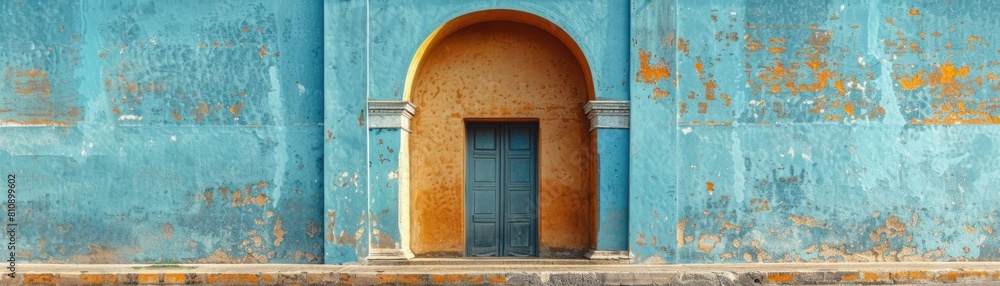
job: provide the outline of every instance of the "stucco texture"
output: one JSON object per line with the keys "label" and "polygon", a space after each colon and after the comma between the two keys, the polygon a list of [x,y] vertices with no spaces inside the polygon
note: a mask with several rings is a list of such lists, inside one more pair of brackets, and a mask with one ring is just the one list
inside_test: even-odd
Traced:
{"label": "stucco texture", "polygon": [[541,256],[574,256],[591,246],[592,228],[592,147],[587,121],[581,109],[588,99],[585,77],[580,65],[567,47],[549,33],[529,25],[511,22],[494,21],[471,25],[448,36],[429,51],[415,76],[412,97],[418,111],[412,122],[411,147],[411,169],[412,251],[419,256],[462,256],[465,247],[464,200],[465,121],[470,119],[505,120],[520,119],[537,120],[539,124],[539,240]]}
{"label": "stucco texture", "polygon": [[322,140],[322,58],[315,55],[323,49],[320,1],[304,1],[289,7],[273,1],[212,2],[180,1],[2,1],[0,9],[0,113],[0,172],[16,176],[17,263],[323,263],[321,174]]}
{"label": "stucco texture", "polygon": [[[996,69],[996,6],[981,1],[693,1],[634,2],[636,47],[633,51],[633,160],[631,248],[640,263],[716,263],[858,261],[931,261],[996,260],[999,254],[996,188],[998,182]],[[653,21],[672,18],[673,24],[652,25]],[[677,153],[657,152],[667,145]]]}

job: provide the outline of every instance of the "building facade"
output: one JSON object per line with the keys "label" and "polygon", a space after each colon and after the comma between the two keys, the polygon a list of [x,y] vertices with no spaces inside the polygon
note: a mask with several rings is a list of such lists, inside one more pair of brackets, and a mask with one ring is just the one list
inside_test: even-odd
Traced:
{"label": "building facade", "polygon": [[1000,127],[1000,57],[999,8],[988,1],[570,0],[530,1],[361,0],[343,1],[51,1],[5,0],[0,7],[0,167],[12,180],[18,261],[38,263],[312,263],[345,264],[424,257],[499,257],[621,259],[635,264],[900,261],[1000,261]]}

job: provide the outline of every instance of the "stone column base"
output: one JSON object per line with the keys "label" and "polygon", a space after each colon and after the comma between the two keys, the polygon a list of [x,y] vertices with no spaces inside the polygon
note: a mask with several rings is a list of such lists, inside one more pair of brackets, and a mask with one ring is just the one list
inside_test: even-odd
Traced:
{"label": "stone column base", "polygon": [[413,258],[414,254],[408,250],[396,249],[371,249],[369,254],[366,260],[408,260]]}
{"label": "stone column base", "polygon": [[631,259],[630,251],[598,250],[589,250],[585,255],[586,258],[593,260],[627,260]]}

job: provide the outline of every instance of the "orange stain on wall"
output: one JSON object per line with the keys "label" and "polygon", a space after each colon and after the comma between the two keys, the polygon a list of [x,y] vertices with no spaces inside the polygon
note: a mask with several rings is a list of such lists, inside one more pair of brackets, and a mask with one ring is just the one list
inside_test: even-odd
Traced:
{"label": "orange stain on wall", "polygon": [[[410,147],[411,249],[417,256],[463,256],[465,248],[464,196],[465,156],[465,120],[471,118],[492,118],[500,120],[514,118],[537,119],[539,123],[539,245],[541,257],[577,255],[591,246],[593,228],[592,215],[592,166],[593,154],[587,119],[582,110],[588,99],[588,90],[584,73],[579,63],[566,46],[551,34],[529,25],[502,21],[477,23],[461,29],[443,39],[427,54],[415,75],[411,99],[418,109],[411,123]],[[649,54],[640,51],[644,68],[637,76],[641,81],[656,82],[669,76],[665,63],[649,65]]]}
{"label": "orange stain on wall", "polygon": [[668,78],[670,77],[670,72],[664,60],[661,58],[658,63],[654,64],[650,63],[651,54],[642,49],[639,50],[640,66],[640,70],[636,75],[637,81],[652,84]]}
{"label": "orange stain on wall", "polygon": [[8,77],[12,72],[14,76],[14,90],[16,94],[23,95],[40,95],[47,96],[51,94],[51,86],[48,79],[48,75],[46,72],[36,68],[37,69],[23,70],[18,70],[8,71]]}

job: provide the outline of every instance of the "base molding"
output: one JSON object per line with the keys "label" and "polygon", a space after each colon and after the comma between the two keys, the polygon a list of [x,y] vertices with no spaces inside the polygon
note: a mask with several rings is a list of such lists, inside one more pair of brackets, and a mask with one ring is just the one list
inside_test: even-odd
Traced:
{"label": "base molding", "polygon": [[368,254],[367,260],[408,260],[414,258],[414,254],[410,251],[401,249],[370,249],[369,256]]}
{"label": "base molding", "polygon": [[611,250],[589,250],[585,255],[585,257],[591,260],[630,260],[631,258],[630,252],[626,250],[619,251]]}

